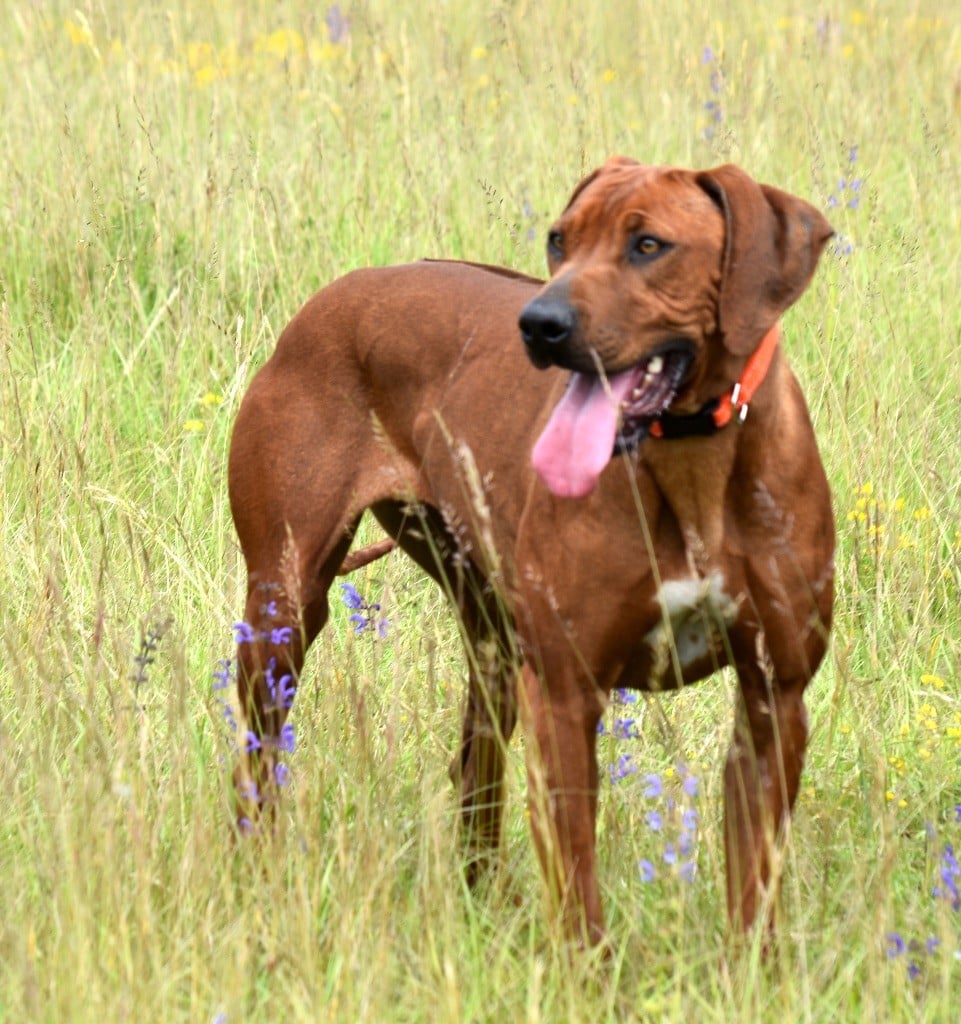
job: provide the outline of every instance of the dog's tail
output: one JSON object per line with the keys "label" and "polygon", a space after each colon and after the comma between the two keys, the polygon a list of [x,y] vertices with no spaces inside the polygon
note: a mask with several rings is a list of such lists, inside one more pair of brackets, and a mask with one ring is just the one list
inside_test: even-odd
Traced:
{"label": "dog's tail", "polygon": [[337,574],[343,576],[363,567],[387,554],[396,547],[396,542],[390,538],[371,544],[348,554],[338,570]]}

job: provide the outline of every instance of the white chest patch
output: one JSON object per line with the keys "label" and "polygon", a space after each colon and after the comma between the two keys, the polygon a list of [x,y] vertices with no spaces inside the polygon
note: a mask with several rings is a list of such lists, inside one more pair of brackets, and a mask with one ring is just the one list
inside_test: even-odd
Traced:
{"label": "white chest patch", "polygon": [[701,660],[722,643],[724,630],[738,618],[739,600],[733,599],[725,592],[723,574],[716,572],[708,576],[664,581],[656,597],[662,611],[662,620],[643,638],[653,655],[649,685],[655,689],[661,689],[666,678],[670,685],[675,685],[675,680],[670,678],[669,673],[677,674]]}

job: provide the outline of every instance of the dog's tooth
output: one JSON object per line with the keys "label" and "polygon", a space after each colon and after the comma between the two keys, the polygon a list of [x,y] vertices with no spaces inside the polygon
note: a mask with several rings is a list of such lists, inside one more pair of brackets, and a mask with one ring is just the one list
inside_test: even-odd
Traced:
{"label": "dog's tooth", "polygon": [[663,358],[660,356],[654,356],[648,363],[646,367],[647,373],[651,375],[656,375],[662,372],[664,364]]}

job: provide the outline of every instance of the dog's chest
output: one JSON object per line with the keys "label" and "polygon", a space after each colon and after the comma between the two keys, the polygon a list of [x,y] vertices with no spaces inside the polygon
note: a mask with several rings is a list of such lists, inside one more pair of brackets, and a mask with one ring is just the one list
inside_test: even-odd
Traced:
{"label": "dog's chest", "polygon": [[678,684],[677,673],[684,674],[712,658],[724,663],[725,632],[738,618],[740,600],[727,592],[723,573],[715,572],[705,577],[688,577],[663,581],[655,597],[661,610],[660,621],[645,634],[643,641],[650,654],[650,670],[647,684],[650,689],[672,688]]}

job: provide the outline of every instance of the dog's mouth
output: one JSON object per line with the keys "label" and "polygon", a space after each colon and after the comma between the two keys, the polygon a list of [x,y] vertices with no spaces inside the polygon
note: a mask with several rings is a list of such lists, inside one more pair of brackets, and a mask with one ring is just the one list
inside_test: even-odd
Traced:
{"label": "dog's mouth", "polygon": [[671,348],[651,357],[642,364],[626,372],[634,377],[626,399],[621,401],[618,409],[619,423],[615,436],[613,451],[617,453],[634,450],[646,436],[652,423],[669,408],[677,395],[693,360],[693,353],[689,345]]}
{"label": "dog's mouth", "polygon": [[686,341],[677,341],[659,347],[655,352],[628,369],[604,378],[596,374],[572,373],[566,392],[552,413],[532,452],[532,464],[552,492],[562,497],[582,497],[594,490],[601,472],[614,453],[633,450],[646,436],[653,421],[670,407],[682,385],[694,358],[694,348]]}

